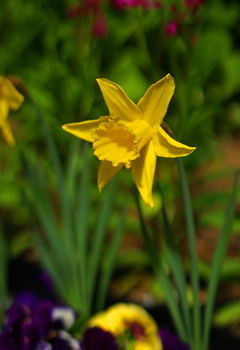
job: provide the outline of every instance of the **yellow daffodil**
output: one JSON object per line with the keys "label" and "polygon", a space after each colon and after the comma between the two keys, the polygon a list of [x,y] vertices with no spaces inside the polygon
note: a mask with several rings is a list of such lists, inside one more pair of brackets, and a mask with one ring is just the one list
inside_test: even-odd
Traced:
{"label": "yellow daffodil", "polygon": [[132,340],[133,347],[130,349],[137,350],[162,350],[162,345],[158,333],[158,328],[156,323],[152,317],[141,307],[137,305],[120,303],[113,306],[104,312],[98,314],[91,319],[88,326],[91,327],[99,327],[112,333],[118,340],[120,342],[121,348],[128,348],[126,345]]}
{"label": "yellow daffodil", "polygon": [[12,133],[7,117],[8,119],[9,110],[17,110],[20,106],[24,99],[23,95],[19,93],[13,85],[9,80],[5,78],[0,76],[0,128],[4,139],[6,143],[10,145],[14,145],[15,141]]}
{"label": "yellow daffodil", "polygon": [[110,114],[109,116],[100,117],[99,119],[63,125],[64,130],[80,138],[93,143],[94,154],[101,160],[98,176],[98,186],[100,191],[122,167],[131,168],[133,177],[137,187],[144,201],[153,208],[152,189],[157,157],[168,157],[172,158],[186,156],[190,154],[195,148],[187,146],[172,139],[161,126],[175,87],[173,77],[169,74],[162,79],[149,87],[145,94],[137,104],[131,101],[119,85],[106,79],[96,79],[99,85]]}

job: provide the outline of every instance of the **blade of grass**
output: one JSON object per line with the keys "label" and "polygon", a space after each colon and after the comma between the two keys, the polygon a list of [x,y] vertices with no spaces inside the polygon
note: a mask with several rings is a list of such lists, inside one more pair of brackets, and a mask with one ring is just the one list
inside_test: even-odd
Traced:
{"label": "blade of grass", "polygon": [[176,300],[174,294],[173,287],[167,274],[163,263],[153,246],[153,245],[149,236],[148,230],[144,219],[141,207],[139,202],[137,190],[134,188],[135,199],[140,221],[141,231],[144,241],[147,252],[152,264],[154,270],[159,281],[161,287],[163,291],[171,314],[176,327],[178,333],[181,338],[186,341],[188,340],[185,328],[184,328],[180,311]]}
{"label": "blade of grass", "polygon": [[203,345],[202,349],[204,350],[207,349],[208,344],[211,325],[213,311],[215,298],[217,289],[224,260],[228,248],[230,236],[233,224],[234,219],[236,198],[238,178],[240,173],[240,169],[235,172],[232,191],[222,229],[220,233],[217,245],[215,250],[211,267],[210,278],[207,293],[207,301],[205,310],[204,315],[204,322]]}
{"label": "blade of grass", "polygon": [[[33,219],[34,223],[33,231],[35,236],[36,245],[39,250],[41,258],[44,263],[47,261],[49,262],[45,266],[52,276],[57,285],[59,290],[62,291],[59,287],[59,277],[62,285],[69,285],[69,272],[65,263],[65,259],[64,254],[65,253],[59,232],[55,222],[55,218],[51,214],[51,206],[49,211],[48,203],[45,197],[42,201],[41,197],[43,194],[47,195],[47,191],[41,190],[41,186],[38,184],[35,188],[31,181],[31,176],[28,178],[31,190],[32,190],[34,194],[30,199],[27,192],[22,189],[21,192],[21,196],[23,204],[27,207],[29,212]],[[40,220],[43,229],[47,234],[43,236],[39,229],[39,224],[36,219]],[[34,180],[36,181],[37,178],[35,173]],[[65,293],[60,295],[64,298]]]}
{"label": "blade of grass", "polygon": [[74,294],[75,304],[78,303],[79,296],[78,293],[78,270],[74,259],[75,255],[75,247],[73,225],[72,210],[69,199],[68,193],[66,192],[66,188],[64,179],[63,172],[57,149],[52,135],[43,115],[42,112],[32,97],[33,96],[29,96],[29,98],[36,111],[37,117],[42,127],[43,133],[53,167],[56,176],[58,187],[57,185],[57,190],[59,194],[60,202],[62,213],[64,229],[63,228],[64,238],[64,244],[66,251],[67,256],[66,257],[65,263],[69,271],[69,276],[71,276],[71,281],[72,287],[75,292]]}
{"label": "blade of grass", "polygon": [[192,287],[193,299],[193,321],[192,319],[193,327],[193,341],[195,350],[202,350],[200,343],[202,341],[201,332],[201,314],[200,309],[199,288],[199,279],[198,262],[198,258],[196,248],[196,243],[195,226],[193,216],[193,212],[190,194],[186,176],[183,164],[181,159],[177,157],[177,161],[180,178],[180,182],[183,196],[184,209],[186,221],[186,229],[188,241],[189,248],[190,264],[190,274]]}
{"label": "blade of grass", "polygon": [[74,208],[76,199],[77,177],[78,179],[79,173],[79,161],[81,149],[82,144],[78,138],[77,141],[72,145],[71,146],[69,153],[69,160],[66,165],[66,191],[69,195],[69,200],[71,203],[72,208]]}
{"label": "blade of grass", "polygon": [[115,264],[116,258],[121,241],[124,232],[125,224],[125,211],[122,211],[122,213],[119,217],[119,223],[117,228],[114,233],[111,241],[108,246],[107,254],[105,258],[105,262],[103,266],[101,277],[99,281],[99,289],[96,298],[97,298],[96,305],[96,311],[98,312],[102,310],[104,306],[105,299],[107,294],[107,291],[110,281]]}
{"label": "blade of grass", "polygon": [[59,234],[59,230],[57,226],[56,220],[49,195],[42,177],[39,173],[42,170],[39,168],[37,169],[33,167],[24,155],[22,153],[21,158],[23,170],[28,182],[28,186],[25,190],[25,197],[29,199],[26,202],[30,210],[29,202],[31,202],[48,236],[48,239],[51,246],[57,254],[60,254],[62,245],[61,238]]}
{"label": "blade of grass", "polygon": [[67,249],[68,255],[68,263],[70,268],[74,273],[74,261],[72,261],[72,253],[74,249],[73,241],[72,236],[72,226],[71,209],[68,196],[65,189],[65,183],[64,179],[63,172],[57,149],[52,135],[43,115],[42,112],[32,97],[33,96],[29,96],[29,98],[36,111],[36,114],[41,126],[42,126],[43,133],[50,157],[56,177],[58,185],[58,192],[60,196],[60,202],[62,210],[63,220],[65,228],[64,230],[65,234],[65,241]]}
{"label": "blade of grass", "polygon": [[102,253],[102,249],[105,243],[105,239],[107,228],[107,224],[109,223],[110,215],[112,210],[113,200],[114,199],[117,182],[117,176],[115,176],[108,185],[105,191],[105,195],[101,210],[97,222],[97,227],[93,238],[94,242],[92,249],[91,260],[89,264],[88,275],[89,273],[89,299],[92,305],[97,273],[99,269],[101,253]]}
{"label": "blade of grass", "polygon": [[36,227],[33,231],[39,252],[40,252],[41,260],[52,278],[53,278],[56,289],[60,296],[66,300],[67,300],[68,294],[68,288],[65,283],[63,283],[64,279],[62,275],[63,270],[61,264],[59,264],[57,260],[55,255],[51,254],[51,250],[43,240],[39,237],[39,233]]}
{"label": "blade of grass", "polygon": [[190,318],[190,313],[189,306],[187,300],[187,289],[184,271],[182,261],[177,244],[176,244],[170,223],[167,214],[164,199],[163,193],[161,189],[160,184],[158,184],[158,188],[162,198],[162,214],[163,220],[164,236],[167,248],[167,255],[170,268],[171,269],[176,283],[177,289],[179,293],[179,297],[184,318],[186,331],[188,336],[188,342],[192,345],[192,326]]}
{"label": "blade of grass", "polygon": [[88,249],[89,221],[91,206],[91,198],[90,194],[91,184],[91,169],[90,162],[88,154],[88,144],[84,141],[81,156],[82,154],[82,161],[81,178],[79,192],[78,202],[76,203],[75,214],[76,237],[77,249],[78,253],[77,256],[79,265],[80,281],[80,293],[82,297],[82,302],[83,308],[81,311],[84,315],[89,316],[90,310],[90,303],[88,291],[89,282],[88,281],[87,261],[88,257],[87,253]]}
{"label": "blade of grass", "polygon": [[[65,190],[65,186],[62,167],[60,161],[58,152],[53,138],[47,123],[46,122],[41,110],[40,109],[37,104],[31,96],[29,96],[29,98],[36,111],[36,114],[39,122],[42,127],[43,133],[48,150],[50,157],[54,170],[58,183],[58,189],[60,194],[62,209],[64,216],[66,227],[66,228],[70,228],[71,226],[71,221],[68,208],[68,197],[66,194]],[[72,230],[66,230],[68,231],[66,232],[70,231]]]}

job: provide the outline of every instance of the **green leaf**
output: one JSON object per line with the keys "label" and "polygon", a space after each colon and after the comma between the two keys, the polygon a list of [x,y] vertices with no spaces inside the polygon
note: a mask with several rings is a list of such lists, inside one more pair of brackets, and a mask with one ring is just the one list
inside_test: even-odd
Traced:
{"label": "green leaf", "polygon": [[193,327],[190,319],[190,315],[189,306],[187,300],[187,289],[184,270],[179,250],[174,238],[172,230],[167,214],[163,196],[163,192],[158,185],[160,192],[162,196],[162,212],[163,220],[164,236],[166,244],[166,252],[169,266],[172,271],[179,295],[180,302],[183,314],[186,330],[188,337],[187,339],[189,343],[192,343]]}
{"label": "green leaf", "polygon": [[103,202],[100,211],[99,215],[96,222],[96,229],[93,236],[94,242],[90,255],[91,259],[89,263],[88,270],[89,279],[88,280],[89,284],[88,289],[89,293],[88,297],[91,303],[93,302],[94,291],[96,287],[96,280],[99,269],[101,258],[102,251],[105,244],[105,240],[106,236],[108,223],[111,216],[111,211],[112,211],[116,188],[117,182],[117,176],[115,176],[108,185],[105,190]]}
{"label": "green leaf", "polygon": [[[81,179],[80,183],[77,197],[77,201],[74,209],[75,217],[74,215],[76,230],[75,228],[76,236],[75,240],[77,244],[77,258],[76,264],[78,264],[80,269],[79,273],[80,291],[82,299],[82,311],[85,316],[90,316],[91,302],[92,302],[89,296],[89,288],[90,284],[89,280],[90,276],[88,273],[88,250],[89,222],[91,207],[91,198],[90,194],[91,186],[91,167],[90,160],[88,154],[88,145],[85,141],[81,150],[82,160]],[[75,196],[76,194],[76,188],[75,190]]]}
{"label": "green leaf", "polygon": [[205,309],[204,318],[203,350],[207,349],[208,342],[213,310],[215,298],[221,272],[229,241],[233,223],[235,210],[235,206],[237,187],[238,178],[240,171],[236,171],[235,173],[232,192],[228,207],[226,213],[224,222],[213,257],[211,270],[209,283],[207,291],[207,301]]}
{"label": "green leaf", "polygon": [[199,293],[200,291],[199,282],[198,259],[196,248],[196,240],[195,227],[193,215],[193,211],[189,189],[185,172],[183,164],[181,158],[177,158],[177,162],[179,171],[181,187],[182,191],[183,198],[184,210],[186,221],[186,230],[188,242],[189,249],[190,267],[190,272],[191,282],[193,297],[193,317],[192,321],[193,325],[193,339],[194,349],[199,350],[201,349],[201,325],[200,302],[200,297]]}
{"label": "green leaf", "polygon": [[121,215],[119,217],[119,223],[117,228],[113,234],[112,238],[109,244],[106,254],[105,260],[102,269],[101,277],[99,281],[98,294],[97,292],[96,301],[96,311],[100,311],[103,309],[106,296],[113,270],[113,269],[115,265],[116,258],[121,241],[124,232],[125,224],[125,211],[122,211]]}
{"label": "green leaf", "polygon": [[144,219],[137,192],[134,187],[134,192],[135,196],[136,204],[139,216],[141,231],[142,235],[148,255],[151,260],[154,271],[162,289],[171,314],[175,324],[177,331],[179,335],[183,340],[187,341],[187,336],[185,328],[183,325],[181,314],[178,305],[178,303],[174,295],[172,284],[170,278],[167,273],[162,259],[158,254],[155,249],[151,241],[146,224]]}
{"label": "green leaf", "polygon": [[215,313],[213,321],[215,326],[224,327],[228,326],[233,323],[239,323],[240,321],[240,301],[238,300],[233,302],[221,308]]}
{"label": "green leaf", "polygon": [[[231,52],[232,44],[232,37],[228,32],[221,28],[213,29],[207,31],[202,35],[200,40],[194,52],[194,58],[198,67],[199,75],[203,79],[208,78],[211,73],[222,63],[226,61],[229,57]],[[221,50],[218,49],[221,48]]]}

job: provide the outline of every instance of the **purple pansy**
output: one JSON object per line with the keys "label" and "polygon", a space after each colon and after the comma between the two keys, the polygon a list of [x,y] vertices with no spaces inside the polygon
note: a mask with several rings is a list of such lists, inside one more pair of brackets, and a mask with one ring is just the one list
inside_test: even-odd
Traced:
{"label": "purple pansy", "polygon": [[98,349],[99,350],[117,350],[118,348],[116,341],[113,335],[109,332],[102,329],[98,327],[93,327],[86,330],[83,337],[82,346],[84,350],[94,350]]}
{"label": "purple pansy", "polygon": [[48,301],[40,301],[30,293],[27,294],[18,296],[18,297],[9,309],[7,313],[7,323],[3,328],[2,332],[0,335],[0,349],[3,350],[80,350],[80,345],[78,341],[74,339],[65,331],[71,327],[75,321],[76,315],[71,308]]}
{"label": "purple pansy", "polygon": [[160,328],[159,331],[159,335],[161,339],[163,345],[163,349],[166,350],[190,350],[190,349],[189,345],[182,341],[173,333],[166,328]]}

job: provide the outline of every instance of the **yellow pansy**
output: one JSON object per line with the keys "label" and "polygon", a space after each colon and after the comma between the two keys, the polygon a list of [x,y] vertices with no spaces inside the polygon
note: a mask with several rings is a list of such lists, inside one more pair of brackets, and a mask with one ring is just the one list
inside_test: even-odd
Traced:
{"label": "yellow pansy", "polygon": [[172,139],[161,126],[175,87],[174,79],[169,73],[165,77],[149,87],[145,94],[137,104],[130,100],[121,87],[117,84],[106,79],[96,79],[99,85],[110,114],[109,116],[103,116],[96,120],[87,121],[63,125],[64,130],[78,137],[87,141],[92,142],[95,155],[101,160],[98,176],[98,186],[100,191],[122,167],[131,168],[132,174],[137,187],[144,201],[153,208],[152,189],[157,157],[168,157],[172,158],[186,156],[190,154],[196,148],[187,146]]}
{"label": "yellow pansy", "polygon": [[[98,314],[91,319],[88,325],[90,327],[99,327],[103,329],[112,333],[120,342],[128,342],[128,337],[124,338],[124,334],[128,334],[133,340],[133,350],[162,350],[162,344],[158,334],[158,328],[156,323],[152,317],[146,312],[146,310],[139,306],[134,304],[128,304],[120,303],[111,307],[104,312]],[[124,347],[125,344],[120,344]]]}
{"label": "yellow pansy", "polygon": [[6,78],[0,76],[0,127],[2,134],[3,137],[6,143],[10,145],[14,145],[15,141],[9,124],[8,119],[9,110],[17,110],[20,106],[22,103],[24,99],[23,95],[19,93],[10,81]]}

